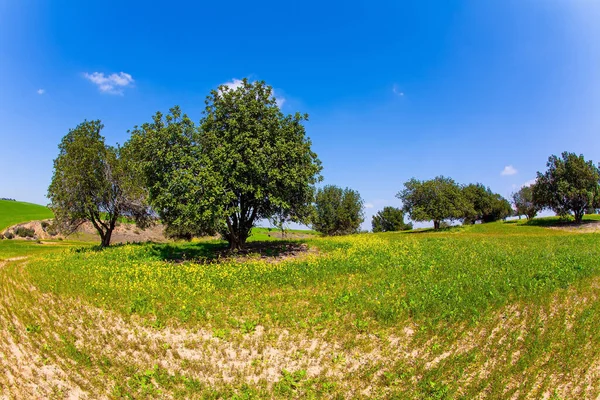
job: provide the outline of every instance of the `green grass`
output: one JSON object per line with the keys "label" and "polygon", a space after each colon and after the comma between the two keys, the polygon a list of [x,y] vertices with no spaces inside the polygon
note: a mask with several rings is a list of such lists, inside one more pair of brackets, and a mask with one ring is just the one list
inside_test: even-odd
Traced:
{"label": "green grass", "polygon": [[31,256],[63,251],[63,250],[75,247],[88,246],[90,244],[74,241],[44,240],[39,242],[27,240],[0,240],[0,261],[16,257],[27,257]]}
{"label": "green grass", "polygon": [[51,210],[44,206],[30,203],[4,200],[0,200],[0,231],[15,224],[37,220],[53,218],[53,214]]}
{"label": "green grass", "polygon": [[[600,295],[600,234],[557,230],[522,221],[450,228],[439,232],[428,231],[369,234],[330,238],[315,237],[301,240],[313,250],[296,258],[279,260],[270,252],[238,258],[218,259],[225,245],[221,241],[116,246],[103,250],[75,245],[63,250],[57,248],[29,258],[27,263],[0,270],[4,277],[51,296],[63,308],[77,307],[76,317],[69,326],[41,321],[39,315],[54,315],[57,305],[14,307],[9,315],[21,315],[26,333],[54,351],[43,354],[70,359],[90,379],[110,379],[91,384],[91,393],[100,394],[110,382],[113,397],[153,397],[169,394],[175,397],[280,398],[511,398],[540,398],[549,393],[556,398],[596,398],[600,393],[600,380],[590,372],[600,360]],[[121,327],[100,337],[110,320],[98,321],[89,307],[124,317],[136,342],[129,342]],[[157,348],[155,343],[162,334],[140,333],[146,326],[168,335],[171,329],[190,333],[178,356],[171,355],[178,342],[166,342]],[[226,380],[218,378],[235,366],[215,367],[246,351],[254,357],[234,365],[248,365]],[[150,360],[169,360],[179,366],[174,369],[118,354],[141,354],[151,351]],[[33,242],[16,249],[0,242],[0,254],[38,251]],[[25,290],[11,295],[23,304],[37,304],[34,295]],[[274,240],[264,228],[253,231],[253,240]],[[265,380],[266,370],[278,373],[276,381]],[[250,383],[243,379],[251,373],[262,377]],[[210,384],[201,379],[206,375],[217,379]],[[232,348],[242,352],[233,357],[229,352]]]}
{"label": "green grass", "polygon": [[[403,233],[371,234],[311,240],[309,244],[320,249],[322,254],[276,264],[260,259],[204,264],[202,260],[210,257],[212,251],[222,248],[222,244],[200,242],[178,245],[163,244],[119,246],[102,251],[77,251],[49,256],[30,265],[30,272],[41,288],[72,296],[82,296],[100,306],[167,319],[206,321],[219,325],[227,325],[227,315],[234,313],[236,319],[247,319],[248,315],[261,316],[270,323],[284,325],[298,319],[309,321],[314,314],[357,315],[377,325],[394,324],[409,318],[425,323],[475,321],[485,312],[516,300],[534,298],[600,272],[598,235],[565,235],[534,228],[497,223],[463,228],[459,233],[412,235]],[[172,259],[192,259],[201,261],[173,264]],[[304,298],[305,291],[314,291],[320,295]],[[510,234],[490,236],[493,230]],[[223,298],[232,304],[223,309]]]}

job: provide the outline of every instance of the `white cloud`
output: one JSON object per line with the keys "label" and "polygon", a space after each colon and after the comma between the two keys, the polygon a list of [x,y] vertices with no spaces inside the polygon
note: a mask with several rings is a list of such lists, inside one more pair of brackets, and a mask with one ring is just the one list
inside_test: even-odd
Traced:
{"label": "white cloud", "polygon": [[517,169],[516,169],[511,165],[507,165],[509,166],[505,166],[501,173],[502,176],[509,176],[514,175],[518,173]]}
{"label": "white cloud", "polygon": [[394,84],[392,89],[393,93],[400,97],[402,97],[404,96],[404,92],[401,91],[396,84]]}
{"label": "white cloud", "polygon": [[[233,78],[232,81],[221,84],[227,87],[231,90],[234,90],[241,86],[242,86],[243,81],[241,79]],[[287,100],[282,96],[277,95],[274,88],[272,92],[277,104],[280,109],[285,102]]]}
{"label": "white cloud", "polygon": [[123,95],[124,88],[132,86],[134,80],[130,74],[122,72],[118,73],[114,73],[107,76],[99,72],[94,72],[92,73],[84,73],[84,77],[98,86],[99,90],[103,93],[118,95]]}
{"label": "white cloud", "polygon": [[535,179],[532,179],[522,184],[521,187],[530,186],[536,183],[537,182],[537,178],[533,178]]}
{"label": "white cloud", "polygon": [[368,209],[373,208],[374,208],[374,204],[372,203],[367,203],[363,206]]}
{"label": "white cloud", "polygon": [[44,89],[38,89],[37,92],[37,94],[42,95],[46,92],[45,91]]}

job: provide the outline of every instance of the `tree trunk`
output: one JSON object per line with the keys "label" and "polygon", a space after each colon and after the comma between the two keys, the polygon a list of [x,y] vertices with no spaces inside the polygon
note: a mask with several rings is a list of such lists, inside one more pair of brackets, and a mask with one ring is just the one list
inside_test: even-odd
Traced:
{"label": "tree trunk", "polygon": [[434,220],[434,230],[438,230],[440,227],[440,221],[436,220]]}
{"label": "tree trunk", "polygon": [[235,235],[231,235],[231,233],[227,239],[229,243],[229,250],[232,252],[236,252],[242,250],[243,245],[239,239],[240,238]]}
{"label": "tree trunk", "polygon": [[105,235],[101,235],[101,247],[109,247],[110,245],[111,238],[112,234],[112,229],[108,229],[104,234]]}
{"label": "tree trunk", "polygon": [[579,224],[583,221],[582,220],[584,214],[584,211],[582,210],[575,210],[574,213],[575,223]]}

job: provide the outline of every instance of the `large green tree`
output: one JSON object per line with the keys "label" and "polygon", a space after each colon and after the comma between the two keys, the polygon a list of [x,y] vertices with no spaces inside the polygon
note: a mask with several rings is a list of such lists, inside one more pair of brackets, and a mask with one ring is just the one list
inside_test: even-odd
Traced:
{"label": "large green tree", "polygon": [[176,107],[164,118],[159,112],[151,123],[143,125],[132,132],[131,145],[136,149],[149,191],[152,204],[171,231],[184,237],[218,230],[228,242],[232,250],[242,249],[256,221],[277,215],[288,220],[299,222],[306,221],[314,193],[314,184],[320,180],[321,163],[311,148],[311,143],[305,132],[304,123],[309,116],[300,114],[284,115],[278,106],[271,87],[262,82],[250,82],[245,78],[238,87],[221,86],[207,97],[203,117],[198,128]]}
{"label": "large green tree", "polygon": [[460,187],[453,179],[443,176],[439,176],[433,179],[424,181],[420,181],[414,178],[404,184],[405,188],[396,195],[402,201],[404,213],[408,213],[412,221],[433,221],[434,225],[434,229],[439,229],[442,221],[447,220],[456,220],[464,218],[465,215],[470,215],[474,214],[472,206],[465,197]]}
{"label": "large green tree", "polygon": [[54,173],[48,190],[48,194],[55,217],[61,230],[68,233],[72,232],[88,220],[96,229],[101,239],[101,247],[109,246],[118,218],[122,216],[133,218],[138,225],[143,228],[149,224],[150,220],[149,208],[146,202],[146,192],[140,184],[125,151],[117,147],[107,146],[104,138],[100,133],[103,127],[100,121],[84,121],[65,136],[59,145],[59,155],[54,161]]}
{"label": "large green tree", "polygon": [[474,223],[479,220],[484,223],[497,221],[512,215],[512,209],[510,203],[499,194],[493,193],[491,189],[479,183],[477,184],[470,184],[463,187],[462,191],[465,198],[472,206],[465,209],[465,214],[463,218],[463,223]]}
{"label": "large green tree", "polygon": [[518,191],[512,194],[513,203],[516,215],[520,216],[525,215],[528,220],[533,219],[541,209],[542,207],[534,202],[533,193],[533,185],[529,185],[523,187]]}
{"label": "large green tree", "polygon": [[363,201],[360,195],[357,191],[348,188],[344,189],[333,185],[327,185],[317,191],[315,201],[315,208],[312,220],[312,225],[313,229],[326,235],[342,235],[358,233],[361,224],[364,220]]}
{"label": "large green tree", "polygon": [[560,157],[553,155],[549,157],[547,164],[547,171],[543,173],[537,172],[537,180],[533,190],[533,200],[540,207],[552,209],[557,214],[562,217],[572,214],[576,223],[580,223],[585,213],[598,205],[600,198],[599,182],[600,176],[600,169],[590,161],[586,161],[582,155],[577,156],[575,153],[563,152]]}
{"label": "large green tree", "polygon": [[384,232],[408,230],[412,229],[412,223],[404,223],[404,214],[402,209],[389,206],[381,210],[372,217],[372,228],[373,232]]}

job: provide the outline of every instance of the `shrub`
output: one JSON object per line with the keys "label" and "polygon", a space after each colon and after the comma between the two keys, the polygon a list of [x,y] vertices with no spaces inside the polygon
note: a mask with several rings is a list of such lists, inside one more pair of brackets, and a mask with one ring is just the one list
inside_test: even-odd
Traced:
{"label": "shrub", "polygon": [[35,236],[35,232],[33,229],[27,228],[20,226],[21,227],[17,227],[14,231],[15,234],[20,237],[33,237]]}
{"label": "shrub", "polygon": [[12,239],[14,238],[14,234],[12,232],[6,231],[4,234],[4,238],[8,239]]}

